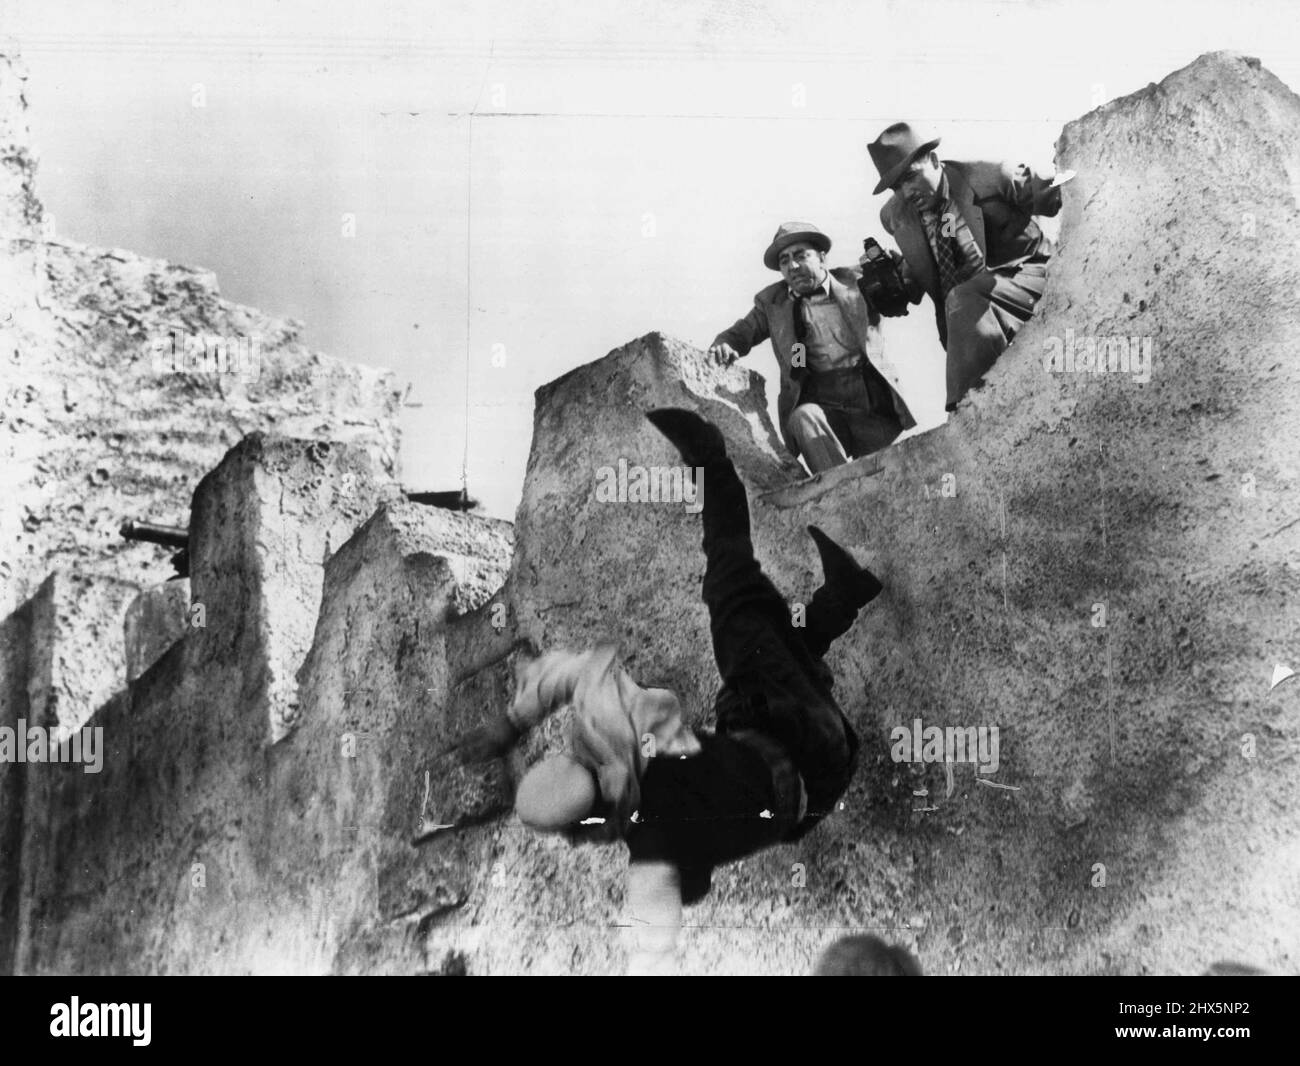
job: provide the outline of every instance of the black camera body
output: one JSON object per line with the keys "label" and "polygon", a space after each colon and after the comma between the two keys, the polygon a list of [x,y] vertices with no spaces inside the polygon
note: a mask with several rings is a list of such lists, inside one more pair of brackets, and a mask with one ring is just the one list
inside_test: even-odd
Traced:
{"label": "black camera body", "polygon": [[864,254],[865,260],[862,264],[862,275],[858,282],[859,291],[871,307],[884,317],[899,317],[907,315],[909,302],[906,287],[896,262],[872,237],[864,240]]}

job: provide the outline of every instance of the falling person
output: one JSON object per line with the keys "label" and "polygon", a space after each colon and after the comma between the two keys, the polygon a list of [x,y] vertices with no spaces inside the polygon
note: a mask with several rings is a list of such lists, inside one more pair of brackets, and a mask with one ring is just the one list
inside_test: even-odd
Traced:
{"label": "falling person", "polygon": [[629,973],[669,972],[677,944],[683,908],[708,894],[713,868],[805,836],[831,811],[847,787],[856,766],[858,738],[832,695],[833,678],[822,657],[883,587],[875,577],[816,527],[808,527],[823,561],[824,582],[808,602],[800,626],[754,556],[747,497],[718,428],[686,409],[648,411],[647,418],[675,445],[686,465],[703,473],[703,599],[708,608],[713,648],[721,679],[715,733],[695,732],[684,724],[679,697],[665,688],[640,688],[616,662],[617,648],[608,644],[577,654],[553,650],[521,666],[511,708],[462,740],[460,758],[468,764],[504,754],[529,727],[560,706],[574,705],[566,752],[535,764],[518,784],[515,809],[524,825],[538,831],[563,833],[576,842],[593,833],[601,839],[623,838],[630,852],[627,898],[631,936]]}

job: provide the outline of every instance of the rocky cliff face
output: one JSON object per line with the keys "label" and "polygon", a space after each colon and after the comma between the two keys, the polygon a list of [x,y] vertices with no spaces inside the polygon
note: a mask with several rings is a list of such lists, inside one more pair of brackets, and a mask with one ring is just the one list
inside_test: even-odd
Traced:
{"label": "rocky cliff face", "polygon": [[[0,692],[0,726],[20,720],[67,735],[89,720],[176,639],[188,605],[189,581],[178,581],[165,593],[151,591],[171,575],[165,548],[122,541],[118,529],[126,517],[189,526],[191,498],[199,481],[244,434],[268,430],[310,440],[346,443],[362,448],[357,469],[390,482],[398,474],[397,383],[389,371],[345,363],[311,351],[296,339],[300,325],[222,300],[212,273],[112,249],[97,249],[54,237],[35,191],[36,158],[30,143],[26,74],[17,57],[0,56]],[[13,930],[24,768],[0,763],[0,926],[0,961]],[[294,663],[287,678],[274,666],[266,685],[276,691],[274,716],[292,713]],[[172,604],[166,625],[122,627],[128,614],[163,621],[147,604],[160,596]]]}
{"label": "rocky cliff face", "polygon": [[[1058,166],[1079,174],[1066,189],[1061,248],[1036,319],[948,425],[807,485],[792,486],[743,374],[701,371],[699,354],[652,335],[541,390],[507,598],[522,629],[544,646],[621,638],[634,676],[674,683],[701,716],[717,689],[700,592],[699,520],[675,505],[598,502],[596,467],[676,461],[639,412],[665,402],[698,407],[723,425],[750,487],[758,556],[793,602],[807,596],[820,578],[805,525],[819,524],[877,570],[888,589],[832,652],[841,702],[864,738],[864,764],[840,811],[807,839],[721,871],[710,899],[690,911],[683,965],[688,972],[806,973],[815,950],[846,928],[869,928],[916,951],[929,973],[1196,972],[1223,954],[1293,970],[1300,945],[1299,840],[1291,813],[1297,808],[1295,688],[1268,688],[1274,665],[1297,654],[1297,468],[1292,440],[1300,423],[1297,318],[1300,100],[1253,60],[1219,53],[1067,125],[1057,145]],[[456,926],[437,935],[487,971],[609,970],[622,856],[594,857],[504,823],[497,841],[500,883],[483,882]],[[924,725],[998,728],[999,769],[894,760],[893,737],[920,717]]]}
{"label": "rocky cliff face", "polygon": [[311,351],[296,339],[302,325],[222,300],[215,276],[208,271],[53,238],[35,191],[36,164],[28,129],[25,73],[18,58],[0,56],[0,245],[0,458],[0,617],[32,596],[52,571],[64,569],[81,588],[62,612],[84,640],[83,654],[61,664],[57,717],[74,729],[119,687],[125,656],[120,635],[123,612],[135,593],[170,576],[165,549],[120,539],[122,520],[133,517],[186,527],[191,496],[200,478],[245,434],[261,430],[302,438],[365,444],[386,474],[397,475],[397,383],[391,372],[342,362]]}
{"label": "rocky cliff face", "polygon": [[[722,425],[750,494],[758,556],[796,605],[821,579],[805,525],[818,524],[880,573],[887,590],[831,652],[839,698],[863,740],[862,766],[840,809],[807,839],[718,871],[710,898],[688,911],[680,966],[687,973],[808,973],[814,953],[840,933],[864,928],[911,948],[929,973],[1195,973],[1221,955],[1292,971],[1300,945],[1300,831],[1296,824],[1296,681],[1269,688],[1274,665],[1297,655],[1297,466],[1288,442],[1297,427],[1300,258],[1291,237],[1300,213],[1300,100],[1251,59],[1219,53],[1069,124],[1058,141],[1058,165],[1079,175],[1066,189],[1061,248],[1036,319],[946,426],[806,483],[781,453],[752,370],[713,368],[691,347],[651,333],[539,390],[528,474],[515,526],[403,504],[371,442],[314,443],[256,434],[238,444],[194,492],[193,599],[210,605],[207,627],[192,630],[94,714],[107,742],[103,772],[27,767],[19,819],[0,820],[0,840],[21,842],[7,957],[18,972],[618,972],[624,848],[573,847],[525,832],[510,813],[511,787],[534,758],[561,743],[561,714],[508,759],[476,772],[456,767],[446,745],[509,698],[516,643],[580,646],[617,638],[635,678],[674,686],[702,725],[717,686],[700,595],[700,519],[687,500],[608,499],[608,473],[679,463],[640,412],[666,404],[694,406]],[[998,732],[997,762],[900,760],[897,733],[925,725]],[[18,610],[23,634],[56,634],[57,597],[49,584]],[[34,677],[36,639],[5,643],[8,674]]]}

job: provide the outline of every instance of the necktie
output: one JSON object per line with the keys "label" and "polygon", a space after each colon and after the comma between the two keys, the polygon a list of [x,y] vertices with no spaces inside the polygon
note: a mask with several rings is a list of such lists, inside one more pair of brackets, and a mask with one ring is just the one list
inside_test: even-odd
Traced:
{"label": "necktie", "polygon": [[942,297],[946,298],[949,291],[963,280],[958,267],[957,251],[954,247],[955,235],[945,234],[937,209],[931,208],[921,212],[922,220],[926,228],[939,271]]}
{"label": "necktie", "polygon": [[799,344],[803,349],[802,365],[790,365],[790,372],[795,377],[799,377],[809,372],[809,356],[807,356],[807,335],[809,335],[809,322],[813,316],[813,312],[807,302],[807,296],[802,296],[795,293],[794,298],[794,343]]}
{"label": "necktie", "polygon": [[809,296],[794,294],[793,325],[795,338],[798,343],[805,344],[810,321],[811,312],[807,302]]}

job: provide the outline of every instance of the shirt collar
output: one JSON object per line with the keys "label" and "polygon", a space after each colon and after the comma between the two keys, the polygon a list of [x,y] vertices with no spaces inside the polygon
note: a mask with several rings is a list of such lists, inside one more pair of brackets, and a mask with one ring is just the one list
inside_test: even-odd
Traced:
{"label": "shirt collar", "polygon": [[[830,281],[831,277],[830,270],[827,268],[823,282],[819,287],[820,291],[825,295],[829,297],[831,295],[830,290]],[[793,289],[788,289],[790,295],[792,299],[798,298]],[[815,295],[817,290],[807,295]]]}

